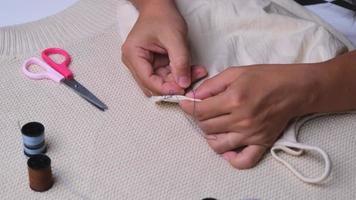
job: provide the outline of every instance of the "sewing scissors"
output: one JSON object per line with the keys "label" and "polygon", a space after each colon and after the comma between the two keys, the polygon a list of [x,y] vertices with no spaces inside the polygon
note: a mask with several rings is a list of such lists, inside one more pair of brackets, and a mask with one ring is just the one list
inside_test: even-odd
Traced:
{"label": "sewing scissors", "polygon": [[[82,85],[74,79],[73,74],[68,67],[71,61],[71,57],[65,50],[58,48],[46,48],[41,54],[43,61],[35,57],[30,58],[26,60],[23,64],[22,68],[22,72],[29,78],[33,80],[37,80],[48,79],[52,80],[58,83],[63,83],[73,90],[83,98],[101,110],[104,111],[109,108],[87,89]],[[64,60],[62,63],[58,63],[53,60],[48,56],[52,55],[56,55],[55,54],[64,56]],[[28,68],[32,65],[36,65],[40,67],[44,71],[38,72],[31,72]]]}

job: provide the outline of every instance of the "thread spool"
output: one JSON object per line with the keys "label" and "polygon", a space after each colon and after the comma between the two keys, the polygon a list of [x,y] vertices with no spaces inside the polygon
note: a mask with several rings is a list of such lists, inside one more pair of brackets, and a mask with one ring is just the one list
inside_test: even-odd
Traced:
{"label": "thread spool", "polygon": [[30,188],[35,191],[42,192],[49,190],[53,185],[54,181],[53,180],[51,166],[51,160],[48,156],[44,155],[37,155],[30,157],[27,162],[28,167],[29,181]]}
{"label": "thread spool", "polygon": [[21,129],[24,147],[24,154],[28,156],[29,157],[40,154],[45,153],[47,149],[45,142],[45,138],[44,134],[45,128],[41,123],[37,122],[32,122],[25,124]]}

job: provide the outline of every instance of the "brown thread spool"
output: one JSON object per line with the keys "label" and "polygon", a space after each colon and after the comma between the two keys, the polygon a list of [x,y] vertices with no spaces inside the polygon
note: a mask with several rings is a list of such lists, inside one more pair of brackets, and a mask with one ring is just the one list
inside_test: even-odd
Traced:
{"label": "brown thread spool", "polygon": [[42,155],[36,155],[28,159],[27,163],[28,167],[29,180],[30,184],[30,188],[35,191],[41,192],[49,190],[52,186],[54,181],[53,180],[51,168],[51,161],[49,157],[41,154]]}

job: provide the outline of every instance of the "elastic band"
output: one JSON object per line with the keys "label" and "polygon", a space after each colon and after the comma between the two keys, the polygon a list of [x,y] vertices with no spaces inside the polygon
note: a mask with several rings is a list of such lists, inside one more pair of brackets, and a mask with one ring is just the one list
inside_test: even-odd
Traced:
{"label": "elastic band", "polygon": [[[327,153],[321,149],[317,147],[307,145],[299,143],[284,141],[277,145],[272,147],[271,149],[271,153],[274,158],[275,158],[283,164],[295,175],[304,182],[309,183],[315,184],[320,183],[326,179],[330,174],[331,170],[331,161]],[[325,166],[323,174],[318,177],[314,178],[307,177],[297,170],[290,164],[286,161],[278,156],[276,153],[277,150],[281,150],[289,154],[294,156],[298,156],[302,155],[303,150],[308,150],[315,151],[321,154],[325,162]],[[295,151],[289,148],[295,148],[300,150]]]}

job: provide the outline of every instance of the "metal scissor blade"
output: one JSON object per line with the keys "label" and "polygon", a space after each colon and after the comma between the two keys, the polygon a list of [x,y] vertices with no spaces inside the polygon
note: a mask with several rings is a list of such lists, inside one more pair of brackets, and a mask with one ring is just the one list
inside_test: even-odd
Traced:
{"label": "metal scissor blade", "polygon": [[76,80],[72,79],[68,80],[66,79],[62,81],[65,84],[69,87],[71,88],[78,94],[86,100],[98,108],[103,111],[104,111],[109,108],[108,107],[94,95],[88,90],[78,82]]}

